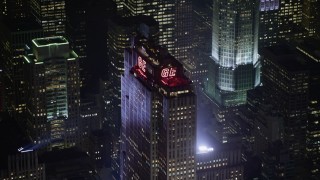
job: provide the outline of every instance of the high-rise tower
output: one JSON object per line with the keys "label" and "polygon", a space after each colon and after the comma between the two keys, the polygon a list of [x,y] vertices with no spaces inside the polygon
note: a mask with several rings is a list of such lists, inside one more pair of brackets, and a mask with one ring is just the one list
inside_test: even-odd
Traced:
{"label": "high-rise tower", "polygon": [[128,179],[129,177],[135,179],[195,179],[195,174],[196,170],[195,166],[196,132],[196,97],[192,89],[191,82],[183,73],[183,66],[176,59],[159,47],[146,43],[142,44],[137,44],[131,49],[126,49],[125,54],[125,71],[121,81],[122,130],[121,159],[121,173],[122,179]]}
{"label": "high-rise tower", "polygon": [[257,24],[258,12],[257,3],[254,3],[250,0],[241,1],[237,0],[214,0],[213,9],[212,47],[212,66],[209,71],[209,75],[207,85],[207,94],[222,106],[232,106],[245,103],[246,97],[246,91],[254,87],[255,83],[255,69],[258,65],[257,47],[258,29]]}
{"label": "high-rise tower", "polygon": [[158,24],[152,17],[148,16],[134,16],[130,17],[118,17],[114,18],[108,22],[108,34],[107,32],[108,47],[109,47],[107,52],[109,60],[109,71],[108,78],[109,84],[104,83],[103,87],[109,90],[104,92],[103,97],[102,97],[105,103],[105,112],[104,116],[110,132],[112,132],[112,165],[114,170],[118,171],[119,167],[118,163],[120,159],[120,146],[119,141],[120,143],[121,111],[121,77],[124,71],[124,53],[125,48],[129,47],[130,45],[133,34],[143,34],[143,36],[151,39],[157,42],[159,33]]}
{"label": "high-rise tower", "polygon": [[280,38],[278,37],[279,31],[279,25],[280,21],[279,17],[280,11],[280,4],[279,0],[275,1],[266,0],[261,0],[260,2],[259,27],[259,49],[277,44]]}
{"label": "high-rise tower", "polygon": [[37,21],[43,28],[46,37],[47,36],[64,35],[65,31],[66,18],[65,1],[66,0],[30,0],[30,5],[32,14],[33,14]]}
{"label": "high-rise tower", "polygon": [[[299,39],[308,35],[312,36],[315,32],[315,27],[316,23],[312,23],[315,21],[315,17],[313,12],[316,12],[316,8],[312,8],[309,6],[315,6],[315,2],[298,0],[294,1],[288,0],[259,0],[260,4],[259,11],[260,9],[259,18],[259,48],[261,51],[263,47],[267,47],[278,44],[282,42],[296,40],[294,39]],[[304,11],[304,16],[302,15]]]}
{"label": "high-rise tower", "polygon": [[159,22],[159,28],[160,32],[159,41],[160,45],[165,46],[169,51],[173,55],[181,62],[192,63],[188,61],[188,53],[191,49],[192,39],[192,34],[191,32],[193,28],[192,24],[192,1],[190,0],[178,1],[180,0],[168,1],[162,1],[158,0],[154,1],[142,0],[141,1],[131,0],[126,1],[122,0],[118,0],[117,4],[119,8],[123,8],[123,15],[126,16],[144,15],[151,16],[157,21]]}
{"label": "high-rise tower", "polygon": [[51,144],[51,147],[56,147],[61,148],[75,146],[79,139],[79,117],[80,95],[80,90],[79,67],[77,54],[70,49],[68,41],[64,38],[60,36],[47,38],[40,38],[32,40],[32,47],[33,53],[25,56],[26,72],[26,81],[29,93],[28,94],[27,108],[30,114],[27,118],[30,126],[29,132],[35,144]]}

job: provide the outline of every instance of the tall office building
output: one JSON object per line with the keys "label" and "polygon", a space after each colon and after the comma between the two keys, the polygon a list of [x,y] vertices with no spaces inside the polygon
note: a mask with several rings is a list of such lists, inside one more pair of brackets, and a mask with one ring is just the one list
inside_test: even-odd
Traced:
{"label": "tall office building", "polygon": [[318,93],[319,83],[319,61],[314,61],[320,58],[318,55],[313,53],[312,44],[304,43],[297,46],[277,46],[265,48],[263,52],[263,65],[262,78],[264,86],[264,99],[272,99],[271,103],[277,112],[282,115],[284,124],[283,142],[284,146],[287,150],[289,155],[287,164],[291,166],[288,171],[284,176],[288,178],[300,176],[300,179],[310,179],[306,177],[312,176],[317,177],[319,174],[319,143],[319,128],[318,124],[319,106],[318,101],[319,97]]}
{"label": "tall office building", "polygon": [[259,48],[261,48],[271,46],[278,43],[279,24],[279,20],[280,4],[279,0],[275,1],[266,0],[261,0],[260,3],[259,30]]}
{"label": "tall office building", "polygon": [[137,179],[195,179],[196,167],[195,161],[196,131],[196,97],[192,89],[191,82],[183,73],[183,65],[163,49],[157,46],[153,46],[149,43],[136,44],[125,50],[125,71],[121,81],[122,132],[121,157],[121,178],[126,179],[130,178]]}
{"label": "tall office building", "polygon": [[[250,0],[240,1],[236,1],[214,0],[213,7],[212,50],[212,64],[208,72],[207,89],[206,87],[207,94],[222,106],[233,106],[245,103],[246,97],[246,91],[254,87],[254,85],[259,83],[257,78],[255,80],[255,68],[259,66],[257,53],[258,39],[258,3],[254,3]],[[257,77],[259,77],[259,73],[257,73]]]}
{"label": "tall office building", "polygon": [[[311,5],[313,3],[306,3],[309,1],[295,0],[297,1],[283,0],[260,0],[260,4],[259,11],[260,9],[259,22],[259,49],[262,49],[263,47],[267,47],[278,44],[278,43],[292,40],[301,38],[307,36],[310,27],[310,33],[312,33],[312,26],[309,22],[313,21],[313,16],[306,16],[307,14],[311,14],[313,11],[313,9],[307,8],[307,5]],[[304,18],[309,20],[303,21],[303,10],[305,15]]]}
{"label": "tall office building", "polygon": [[[297,50],[303,54],[308,57],[306,61],[306,68],[309,72],[309,80],[308,87],[309,85],[308,102],[308,116],[306,138],[306,153],[309,163],[310,161],[311,166],[309,166],[310,174],[314,177],[319,177],[320,173],[320,150],[319,152],[320,146],[319,142],[320,140],[320,128],[319,124],[320,106],[320,96],[318,92],[320,88],[320,80],[319,82],[320,75],[319,71],[320,65],[320,54],[319,56],[320,45],[319,47],[320,42],[319,40],[311,39],[306,39],[301,42],[296,46]],[[316,64],[311,63],[310,61],[316,62]]]}
{"label": "tall office building", "polygon": [[279,39],[291,40],[295,38],[299,38],[304,36],[305,35],[305,31],[303,29],[301,25],[302,21],[302,14],[303,0],[298,0],[294,1],[288,0],[281,0],[280,3],[280,10],[277,18],[279,18],[279,22],[278,27],[279,31],[278,36]]}
{"label": "tall office building", "polygon": [[83,98],[89,94],[97,93],[98,85],[101,78],[105,80],[107,76],[109,59],[107,55],[108,47],[107,42],[108,20],[112,17],[116,15],[116,4],[111,0],[89,0],[85,1],[69,0],[66,3],[66,37],[74,51],[79,55],[79,60],[81,83],[81,96]]}
{"label": "tall office building", "polygon": [[104,91],[103,98],[105,105],[106,110],[104,116],[107,125],[108,123],[108,128],[112,134],[112,142],[113,146],[112,153],[112,157],[114,169],[118,169],[119,165],[120,146],[119,141],[120,143],[121,111],[121,76],[124,71],[124,53],[125,48],[129,47],[134,34],[143,34],[146,38],[154,40],[157,44],[158,40],[159,31],[158,24],[152,17],[139,15],[140,16],[124,17],[117,17],[109,20],[108,25],[108,35],[107,33],[108,47],[109,47],[107,52],[109,60],[109,71],[108,80],[109,84],[102,85],[109,91]]}
{"label": "tall office building", "polygon": [[65,35],[66,18],[65,1],[66,0],[30,0],[30,2],[31,12],[36,19],[37,21],[43,28],[45,35],[46,36]]}
{"label": "tall office building", "polygon": [[66,1],[66,36],[68,39],[71,46],[77,53],[79,57],[79,62],[81,68],[81,64],[87,59],[87,10],[88,3],[87,1],[83,1],[69,0],[70,1]]}
{"label": "tall office building", "polygon": [[26,81],[29,93],[28,94],[27,107],[30,114],[27,118],[29,127],[29,134],[35,144],[50,144],[49,148],[62,148],[75,146],[80,139],[79,117],[80,95],[80,88],[78,57],[76,53],[69,48],[69,44],[67,40],[60,36],[55,37],[32,39],[32,53],[24,57],[25,61]]}
{"label": "tall office building", "polygon": [[[114,110],[117,109],[117,105],[120,109],[121,89],[121,76],[124,71],[124,65],[123,61],[124,57],[123,51],[124,53],[125,48],[129,47],[134,34],[138,33],[143,35],[147,38],[154,40],[156,44],[158,41],[158,37],[159,33],[158,24],[152,17],[148,16],[144,16],[140,15],[141,16],[123,17],[118,17],[109,20],[108,25],[109,26],[107,35],[108,45],[109,68],[109,76],[108,78],[111,83],[110,88],[111,86],[114,92],[110,96],[114,98],[111,101]],[[115,114],[120,114],[119,111]],[[112,112],[108,114],[113,114]]]}
{"label": "tall office building", "polygon": [[185,65],[186,72],[187,76],[191,79],[195,87],[198,87],[199,89],[203,88],[204,79],[207,77],[208,67],[207,63],[210,61],[211,48],[212,24],[212,1],[201,1],[193,2],[193,34],[191,55],[192,63],[186,64]]}
{"label": "tall office building", "polygon": [[173,56],[174,55],[180,62],[191,63],[191,62],[188,58],[188,53],[192,48],[191,44],[192,42],[192,34],[191,32],[193,28],[192,23],[192,4],[191,0],[179,1],[162,1],[158,0],[154,1],[146,1],[148,0],[136,1],[132,0],[126,1],[122,0],[117,2],[118,7],[123,7],[123,14],[126,16],[144,15],[151,16],[157,21],[159,22],[159,28],[160,32],[159,41],[160,45],[165,46]]}

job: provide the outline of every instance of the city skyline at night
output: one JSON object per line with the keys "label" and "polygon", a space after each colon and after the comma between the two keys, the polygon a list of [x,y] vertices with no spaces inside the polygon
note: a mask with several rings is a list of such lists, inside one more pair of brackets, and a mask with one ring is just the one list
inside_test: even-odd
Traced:
{"label": "city skyline at night", "polygon": [[33,179],[146,180],[221,180],[316,179],[320,177],[320,13],[320,0],[127,0],[0,0],[0,144],[0,180],[19,179],[29,180]]}

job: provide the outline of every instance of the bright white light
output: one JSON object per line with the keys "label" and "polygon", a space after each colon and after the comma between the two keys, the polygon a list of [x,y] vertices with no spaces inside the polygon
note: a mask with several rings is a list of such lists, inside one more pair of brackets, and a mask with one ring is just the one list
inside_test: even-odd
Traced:
{"label": "bright white light", "polygon": [[34,150],[31,149],[29,150],[22,150],[21,153],[32,152]]}
{"label": "bright white light", "polygon": [[199,153],[206,153],[210,152],[214,150],[214,148],[205,146],[199,146],[198,150],[199,148]]}

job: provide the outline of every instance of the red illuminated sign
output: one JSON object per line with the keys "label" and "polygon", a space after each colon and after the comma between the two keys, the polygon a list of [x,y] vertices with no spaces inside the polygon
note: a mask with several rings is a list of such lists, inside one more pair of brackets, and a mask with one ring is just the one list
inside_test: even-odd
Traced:
{"label": "red illuminated sign", "polygon": [[172,68],[166,68],[162,69],[161,73],[161,77],[163,78],[172,77],[176,76],[176,68],[174,67],[170,67]]}
{"label": "red illuminated sign", "polygon": [[138,65],[140,69],[144,72],[146,72],[146,61],[141,58],[143,57],[138,56]]}

